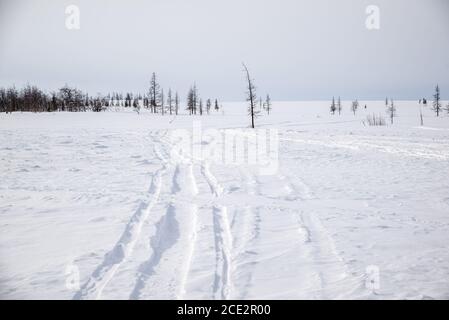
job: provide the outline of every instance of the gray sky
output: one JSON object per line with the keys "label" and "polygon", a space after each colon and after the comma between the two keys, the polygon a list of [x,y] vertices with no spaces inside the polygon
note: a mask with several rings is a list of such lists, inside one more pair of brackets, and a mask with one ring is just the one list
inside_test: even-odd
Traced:
{"label": "gray sky", "polygon": [[[203,97],[217,97],[223,100],[242,100],[244,96],[244,78],[240,62],[245,61],[255,79],[259,94],[270,93],[275,100],[300,100],[329,99],[334,95],[341,95],[343,99],[383,99],[386,95],[398,99],[411,99],[432,94],[434,85],[439,82],[444,99],[449,97],[449,0],[443,0],[220,0],[73,0],[69,1],[35,0],[0,0],[0,86],[14,85],[21,86],[28,81],[50,91],[68,83],[92,94],[117,90],[145,92],[152,71],[157,73],[164,88],[173,87],[184,96],[191,83],[196,82]],[[366,7],[372,4],[380,7],[380,30],[369,30],[365,27]],[[70,3],[80,7],[80,30],[67,30],[65,9]]]}

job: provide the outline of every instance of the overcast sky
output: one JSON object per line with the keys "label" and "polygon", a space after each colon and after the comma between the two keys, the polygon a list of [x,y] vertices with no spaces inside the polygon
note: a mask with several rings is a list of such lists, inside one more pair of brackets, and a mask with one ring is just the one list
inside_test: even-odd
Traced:
{"label": "overcast sky", "polygon": [[[261,95],[269,92],[275,100],[319,100],[341,95],[343,99],[383,99],[386,95],[398,99],[413,99],[423,96],[431,96],[435,84],[439,82],[444,99],[449,97],[449,0],[443,0],[216,0],[73,0],[69,1],[37,0],[0,0],[0,86],[12,85],[21,86],[28,81],[50,91],[68,83],[92,94],[111,91],[146,91],[151,73],[156,71],[163,87],[177,89],[183,97],[190,85],[195,81],[203,97],[217,97],[223,100],[242,100],[244,96],[244,78],[241,65],[242,60],[248,65]],[[80,8],[80,30],[67,30],[65,8],[72,3]],[[380,30],[368,30],[365,25],[367,6],[372,4],[380,7]]]}

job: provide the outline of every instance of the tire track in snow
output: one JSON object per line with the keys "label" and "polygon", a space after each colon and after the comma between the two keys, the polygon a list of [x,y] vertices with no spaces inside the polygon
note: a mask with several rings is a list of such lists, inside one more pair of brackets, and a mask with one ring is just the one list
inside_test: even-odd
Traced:
{"label": "tire track in snow", "polygon": [[[73,299],[101,299],[101,295],[103,290],[113,277],[122,263],[131,255],[135,245],[141,233],[142,227],[159,198],[162,186],[162,180],[167,168],[163,163],[163,167],[157,171],[153,176],[150,188],[148,194],[150,199],[142,201],[138,208],[132,216],[119,240],[111,250],[106,254],[102,263],[97,267],[88,280],[74,296]],[[153,139],[153,147],[156,155],[163,161],[162,155]]]}

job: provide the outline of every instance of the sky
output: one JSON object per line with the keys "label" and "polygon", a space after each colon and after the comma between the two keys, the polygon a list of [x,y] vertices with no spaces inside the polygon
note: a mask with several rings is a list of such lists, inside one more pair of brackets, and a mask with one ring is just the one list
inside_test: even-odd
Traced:
{"label": "sky", "polygon": [[[397,100],[431,97],[436,83],[440,85],[443,99],[449,99],[449,0],[443,0],[216,0],[59,0],[0,0],[0,86],[34,84],[48,91],[57,89],[67,83],[92,94],[116,91],[147,92],[152,71],[156,73],[163,88],[178,90],[181,96],[186,95],[189,87],[195,82],[203,98],[218,98],[223,101],[239,101],[245,99],[245,86],[242,62],[247,65],[255,82],[258,95],[265,96],[268,92],[274,100],[327,100],[339,95],[344,99],[383,99],[387,96]],[[65,24],[69,15],[65,12],[67,5],[76,5],[79,9],[80,30],[68,30]],[[369,30],[366,26],[366,7],[375,4],[379,9],[379,29]]]}

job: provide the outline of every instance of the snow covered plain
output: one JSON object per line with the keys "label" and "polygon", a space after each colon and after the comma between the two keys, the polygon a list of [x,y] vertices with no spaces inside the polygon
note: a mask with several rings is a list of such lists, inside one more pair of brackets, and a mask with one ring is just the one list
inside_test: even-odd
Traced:
{"label": "snow covered plain", "polygon": [[[279,130],[279,168],[271,175],[260,175],[255,166],[187,158],[173,150],[177,143],[172,134],[180,129],[192,130],[193,120],[201,120],[202,129],[217,128],[222,134],[231,128],[246,128],[249,121],[242,103],[224,103],[224,111],[200,118],[181,115],[174,117],[124,111],[100,113],[0,114],[0,299],[303,299],[449,299],[449,116],[436,118],[430,109],[424,109],[424,127],[419,127],[419,107],[417,102],[398,101],[395,125],[370,128],[362,123],[368,113],[385,114],[384,102],[361,102],[362,109],[354,117],[345,101],[342,116],[329,114],[328,102],[275,103],[273,113],[256,120],[257,127]],[[206,139],[199,144],[206,145],[214,142]]]}

